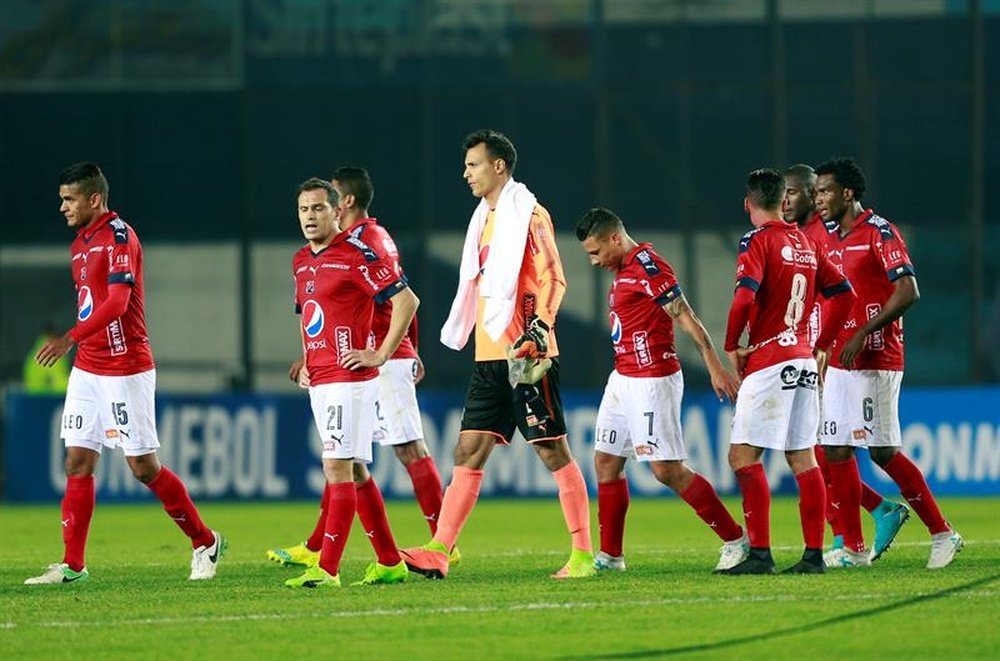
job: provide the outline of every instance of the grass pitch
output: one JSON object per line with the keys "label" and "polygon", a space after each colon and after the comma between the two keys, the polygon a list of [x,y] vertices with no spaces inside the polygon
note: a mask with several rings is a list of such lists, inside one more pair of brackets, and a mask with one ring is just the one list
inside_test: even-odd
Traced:
{"label": "grass pitch", "polygon": [[[298,590],[282,587],[282,581],[300,570],[268,564],[265,549],[297,543],[309,532],[319,510],[314,504],[207,503],[201,508],[206,521],[230,537],[230,549],[214,582],[187,582],[190,547],[171,521],[155,505],[97,506],[88,549],[89,582],[80,585],[27,587],[20,583],[62,557],[58,507],[0,507],[0,648],[4,659],[220,658],[394,658],[407,659],[723,657],[754,658],[994,658],[1000,642],[1000,499],[943,499],[942,508],[968,542],[952,566],[937,572],[924,569],[929,551],[927,532],[914,515],[890,551],[869,570],[839,571],[822,576],[721,577],[711,575],[720,543],[677,498],[633,500],[626,535],[627,573],[559,583],[548,578],[568,557],[569,543],[556,498],[550,500],[484,501],[478,505],[459,543],[465,561],[443,582],[417,577],[403,585],[349,588],[373,556],[363,533],[355,526],[340,572],[346,586],[339,590]],[[794,563],[801,551],[796,500],[776,499],[773,505],[773,541],[779,569]],[[389,503],[390,518],[401,546],[426,542],[427,529],[414,503]]]}

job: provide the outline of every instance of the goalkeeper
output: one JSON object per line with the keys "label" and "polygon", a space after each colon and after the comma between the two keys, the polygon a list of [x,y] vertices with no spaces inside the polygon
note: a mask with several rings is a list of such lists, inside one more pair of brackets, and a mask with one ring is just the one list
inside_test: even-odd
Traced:
{"label": "goalkeeper", "polygon": [[470,221],[462,255],[458,292],[441,333],[441,342],[459,351],[475,328],[475,365],[467,390],[452,479],[444,495],[437,530],[429,544],[400,552],[410,570],[432,578],[445,578],[449,569],[449,554],[478,499],[485,465],[495,445],[507,445],[518,428],[556,480],[564,517],[572,539],[571,558],[551,577],[561,579],[595,575],[589,527],[589,501],[582,473],[569,448],[559,390],[559,360],[553,324],[567,285],[555,243],[552,220],[527,187],[512,178],[517,154],[509,138],[495,131],[482,129],[465,138],[465,178],[479,204]]}

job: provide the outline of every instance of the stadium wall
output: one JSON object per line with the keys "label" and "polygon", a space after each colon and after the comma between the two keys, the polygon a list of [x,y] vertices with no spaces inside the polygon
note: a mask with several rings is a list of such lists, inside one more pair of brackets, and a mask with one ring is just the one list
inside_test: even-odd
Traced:
{"label": "stadium wall", "polygon": [[[323,486],[319,446],[305,394],[254,396],[212,395],[161,395],[157,401],[162,460],[183,478],[192,494],[199,499],[239,499],[272,500],[319,498]],[[957,389],[903,388],[900,405],[905,449],[924,472],[933,490],[940,495],[995,495],[1000,493],[1000,388]],[[60,500],[64,487],[62,442],[59,437],[63,401],[58,398],[9,394],[6,403],[6,501],[11,502],[52,502]],[[732,411],[707,394],[687,394],[682,418],[690,464],[713,482],[722,494],[738,493],[726,456]],[[555,483],[519,436],[509,447],[498,448],[491,458],[482,489],[483,496],[548,496],[556,493]],[[427,391],[420,394],[426,442],[447,482],[452,464],[452,453],[460,425],[462,396],[460,392]],[[592,491],[595,487],[592,464],[593,430],[601,391],[571,391],[565,397],[570,443]],[[97,495],[102,502],[150,500],[148,491],[131,476],[120,452],[109,451],[99,466]],[[388,498],[412,498],[410,479],[389,448],[376,448],[372,472]],[[769,453],[766,464],[772,489],[780,493],[796,493],[782,454]],[[644,465],[629,468],[632,495],[659,496],[667,493]],[[862,477],[878,490],[895,494],[895,485],[867,459],[861,458]]]}

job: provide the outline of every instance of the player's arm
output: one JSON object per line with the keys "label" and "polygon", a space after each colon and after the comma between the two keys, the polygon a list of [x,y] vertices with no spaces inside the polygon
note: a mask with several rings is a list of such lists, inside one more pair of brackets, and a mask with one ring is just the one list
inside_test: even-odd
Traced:
{"label": "player's arm", "polygon": [[107,299],[101,303],[85,321],[79,322],[71,329],[61,336],[46,342],[36,356],[36,361],[46,367],[51,367],[61,358],[68,353],[74,344],[78,344],[89,337],[106,328],[110,323],[124,314],[127,308],[132,292],[132,279],[123,279],[119,281],[113,281],[109,283]]}
{"label": "player's arm", "polygon": [[728,317],[724,348],[727,356],[733,368],[737,373],[742,375],[749,355],[755,349],[739,347],[739,341],[746,327],[756,295],[757,283],[743,283],[741,278],[741,283],[737,286],[730,309]]}
{"label": "player's arm", "polygon": [[902,316],[920,297],[915,275],[905,275],[893,281],[894,290],[878,314],[866,322],[851,338],[845,345],[840,356],[841,361],[846,367],[851,368],[855,357],[863,348],[867,336],[887,326]]}
{"label": "player's arm", "polygon": [[567,286],[551,223],[541,215],[533,215],[528,230],[529,234],[528,241],[538,249],[532,257],[537,280],[535,317],[530,321],[524,333],[513,345],[515,356],[519,358],[527,357],[536,358],[543,357],[547,353],[549,333],[553,327]]}
{"label": "player's arm", "polygon": [[414,315],[407,330],[406,335],[409,339],[414,350],[417,354],[415,359],[416,361],[416,369],[414,375],[414,383],[418,384],[422,381],[426,374],[424,365],[419,355],[418,342],[418,316]]}
{"label": "player's arm", "polygon": [[358,369],[366,367],[379,367],[385,363],[391,355],[395,352],[403,338],[419,305],[419,300],[412,290],[401,281],[397,281],[394,285],[387,289],[392,289],[391,298],[393,303],[389,326],[386,336],[380,346],[376,349],[367,348],[345,352],[341,359],[341,366],[350,369]]}
{"label": "player's arm", "polygon": [[676,297],[661,306],[696,344],[710,375],[712,386],[720,400],[725,397],[734,402],[739,388],[739,378],[723,367],[710,336],[702,323],[688,303],[684,295],[681,293]]}
{"label": "player's arm", "polygon": [[298,323],[302,349],[302,356],[294,360],[289,369],[289,376],[290,380],[297,382],[300,387],[307,388],[310,386],[310,382],[308,370],[305,364],[306,351],[305,344],[305,335],[301,323]]}

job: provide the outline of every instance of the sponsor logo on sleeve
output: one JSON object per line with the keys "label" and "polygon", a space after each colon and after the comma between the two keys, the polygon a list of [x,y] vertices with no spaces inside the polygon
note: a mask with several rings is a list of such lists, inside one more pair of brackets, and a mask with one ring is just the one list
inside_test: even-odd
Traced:
{"label": "sponsor logo on sleeve", "polygon": [[122,325],[121,319],[119,318],[110,323],[107,329],[107,333],[112,356],[122,355],[127,353],[127,348]]}
{"label": "sponsor logo on sleeve", "polygon": [[637,361],[640,366],[647,366],[652,364],[653,360],[648,346],[647,335],[646,331],[640,331],[632,334],[632,338],[634,347],[634,351]]}

